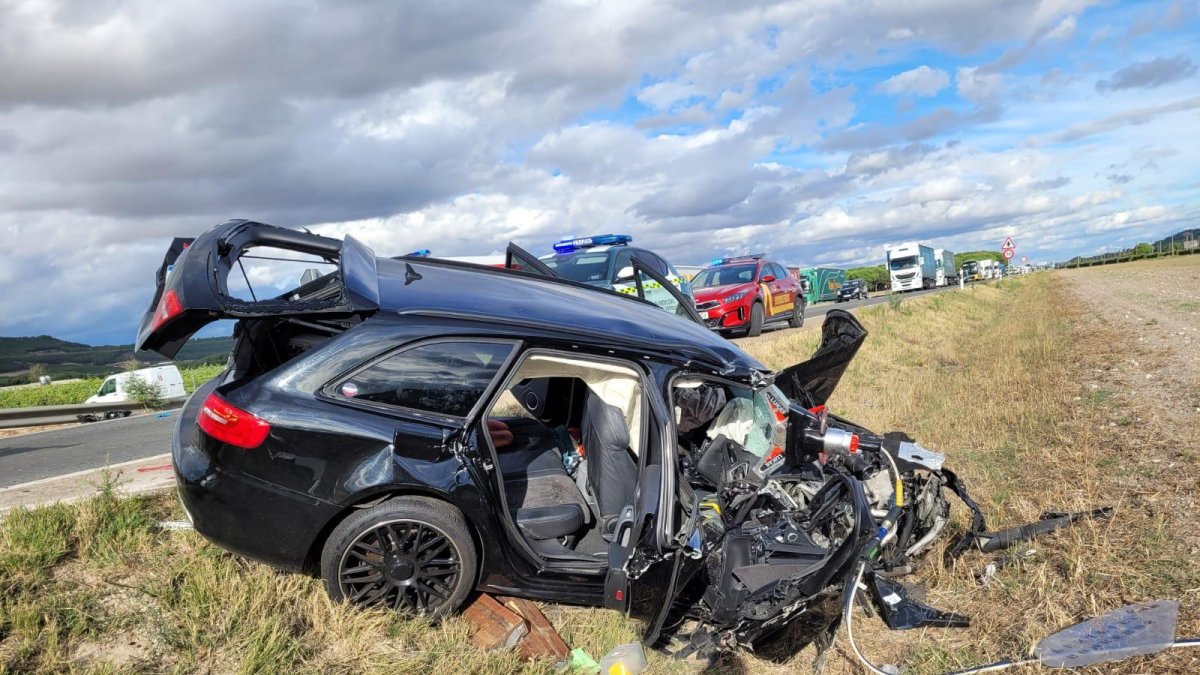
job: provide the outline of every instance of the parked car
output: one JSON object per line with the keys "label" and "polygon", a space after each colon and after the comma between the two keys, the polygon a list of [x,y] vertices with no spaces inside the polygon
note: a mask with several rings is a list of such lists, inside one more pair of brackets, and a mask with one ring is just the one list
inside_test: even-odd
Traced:
{"label": "parked car", "polygon": [[681,312],[673,293],[667,292],[658,282],[647,278],[637,279],[632,266],[632,258],[637,257],[676,287],[694,305],[690,281],[662,256],[646,249],[632,246],[632,236],[606,234],[574,239],[562,240],[554,244],[554,253],[538,259],[559,277],[587,284],[612,289],[618,292],[632,295],[637,294],[639,283],[643,287],[646,298],[671,313]]}
{"label": "parked car", "polygon": [[[668,316],[646,300],[548,274],[418,257],[380,258],[354,237],[339,240],[247,221],[230,221],[191,240],[177,240],[165,257],[136,344],[171,359],[195,332],[217,319],[234,319],[236,340],[226,371],[196,391],[181,410],[170,445],[180,501],[196,531],[227,549],[281,568],[318,574],[332,599],[440,617],[456,610],[473,590],[616,609],[644,622],[647,645],[690,621],[689,651],[707,654],[760,641],[793,623],[797,645],[829,639],[861,578],[890,624],[919,627],[932,610],[897,596],[875,565],[901,566],[940,532],[948,511],[941,486],[957,487],[938,454],[896,443],[824,411],[824,404],[867,333],[849,313],[830,309],[818,352],[808,361],[775,373],[704,326],[696,315]],[[229,295],[228,278],[240,259],[263,247],[335,262],[337,269],[280,294],[247,301]],[[685,301],[674,286],[635,259],[633,267]]]}
{"label": "parked car", "polygon": [[848,301],[858,299],[868,299],[868,293],[867,286],[864,280],[858,279],[852,279],[845,282],[838,291],[836,302]]}
{"label": "parked car", "polygon": [[783,265],[766,259],[764,253],[715,260],[714,264],[696,275],[692,282],[698,310],[710,328],[728,335],[758,336],[765,326],[783,323],[795,327],[803,326],[806,306],[803,287],[799,279],[791,275]]}

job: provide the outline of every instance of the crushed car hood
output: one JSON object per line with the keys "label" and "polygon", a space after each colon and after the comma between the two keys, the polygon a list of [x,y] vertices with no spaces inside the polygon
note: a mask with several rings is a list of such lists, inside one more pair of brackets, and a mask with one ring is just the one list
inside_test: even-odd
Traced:
{"label": "crushed car hood", "polygon": [[809,407],[824,405],[835,390],[846,369],[869,334],[859,321],[851,314],[843,310],[833,309],[828,311],[822,327],[822,339],[820,345],[811,358],[803,362],[785,369],[775,374],[774,384],[791,400]]}

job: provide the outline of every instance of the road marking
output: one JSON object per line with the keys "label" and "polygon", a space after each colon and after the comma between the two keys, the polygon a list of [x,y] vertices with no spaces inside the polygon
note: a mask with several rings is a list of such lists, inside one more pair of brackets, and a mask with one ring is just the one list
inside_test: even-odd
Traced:
{"label": "road marking", "polygon": [[153,460],[170,459],[170,452],[162,454],[128,461],[96,468],[67,473],[18,484],[0,489],[0,494],[7,492],[13,492],[54,481],[87,475],[107,469],[111,470],[142,463]]}

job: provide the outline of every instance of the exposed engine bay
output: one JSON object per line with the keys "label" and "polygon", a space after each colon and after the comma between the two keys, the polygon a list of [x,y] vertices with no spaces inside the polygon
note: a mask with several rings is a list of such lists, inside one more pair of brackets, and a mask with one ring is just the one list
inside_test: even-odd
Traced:
{"label": "exposed engine bay", "polygon": [[[986,529],[985,518],[957,476],[944,466],[944,455],[926,449],[902,433],[877,434],[828,412],[825,401],[866,333],[848,313],[825,325],[825,339],[813,360],[777,374],[775,381],[753,389],[712,378],[675,382],[674,392],[682,502],[695,504],[685,530],[689,560],[680,566],[679,593],[662,635],[679,645],[675,655],[708,657],[738,647],[754,649],[786,627],[793,643],[817,645],[818,660],[833,638],[861,580],[876,611],[892,629],[968,626],[968,618],[916,602],[896,578],[913,572],[914,562],[946,532],[953,494],[970,511],[970,529],[945,550],[950,558],[994,538]],[[1026,532],[1023,538],[1061,527],[1062,523]]]}

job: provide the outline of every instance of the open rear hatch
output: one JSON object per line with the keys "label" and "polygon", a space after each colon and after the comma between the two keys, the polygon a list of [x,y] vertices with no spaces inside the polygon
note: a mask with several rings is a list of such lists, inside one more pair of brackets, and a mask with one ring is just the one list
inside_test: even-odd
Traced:
{"label": "open rear hatch", "polygon": [[[141,323],[136,342],[137,350],[151,350],[171,359],[197,331],[215,320],[276,317],[364,317],[379,310],[379,296],[375,253],[368,247],[350,236],[340,240],[245,220],[231,220],[193,239],[174,239],[157,274],[155,295]],[[230,276],[236,268],[249,287],[250,280],[240,259],[255,248],[280,252],[285,256],[301,256],[291,262],[317,261],[336,266],[336,271],[322,275],[315,270],[304,274],[298,287],[270,297],[248,299],[236,297],[230,288]]]}

